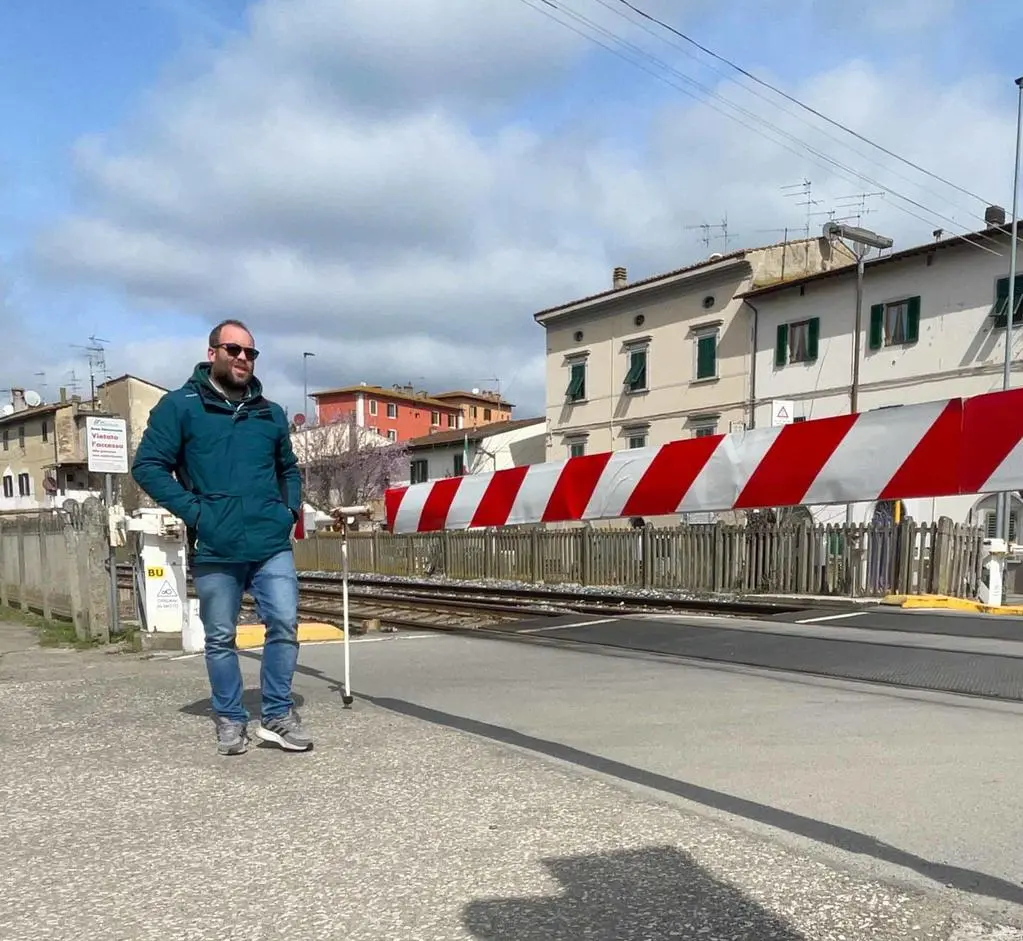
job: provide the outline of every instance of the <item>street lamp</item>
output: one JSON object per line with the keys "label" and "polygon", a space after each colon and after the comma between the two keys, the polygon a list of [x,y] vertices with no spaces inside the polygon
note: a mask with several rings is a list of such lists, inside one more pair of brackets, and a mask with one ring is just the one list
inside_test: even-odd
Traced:
{"label": "street lamp", "polygon": [[304,392],[303,403],[303,412],[306,413],[306,423],[308,423],[308,377],[307,373],[308,357],[315,357],[315,353],[309,352],[303,352],[303,359]]}
{"label": "street lamp", "polygon": [[[1003,370],[1003,390],[1008,390],[1010,385],[1013,333],[1013,319],[1016,305],[1015,284],[1017,265],[1018,200],[1019,188],[1021,142],[1023,135],[1023,75],[1014,81],[1018,89],[1016,138],[1011,226],[1008,297],[1006,315],[1006,327]],[[996,530],[1008,545],[1011,529],[1011,494],[1007,491],[1000,494],[996,512]]]}
{"label": "street lamp", "polygon": [[[824,236],[830,240],[841,237],[852,243],[857,262],[857,269],[853,355],[852,360],[852,374],[850,394],[850,412],[854,414],[858,411],[858,396],[860,357],[860,339],[862,324],[863,287],[865,258],[870,248],[885,249],[893,247],[893,240],[867,229],[830,222],[824,225]],[[846,508],[846,524],[853,524],[853,510],[851,502]]]}

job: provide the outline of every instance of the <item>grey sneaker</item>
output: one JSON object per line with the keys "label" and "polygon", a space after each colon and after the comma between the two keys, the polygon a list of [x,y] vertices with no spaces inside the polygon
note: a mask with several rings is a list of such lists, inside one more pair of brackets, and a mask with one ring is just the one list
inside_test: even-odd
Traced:
{"label": "grey sneaker", "polygon": [[293,708],[289,713],[269,719],[263,719],[255,733],[261,740],[279,745],[282,749],[294,751],[307,751],[313,747],[313,743],[310,737],[303,732],[300,716]]}
{"label": "grey sneaker", "polygon": [[238,755],[246,752],[248,744],[247,728],[245,723],[218,715],[215,719],[218,743],[218,752],[222,755]]}

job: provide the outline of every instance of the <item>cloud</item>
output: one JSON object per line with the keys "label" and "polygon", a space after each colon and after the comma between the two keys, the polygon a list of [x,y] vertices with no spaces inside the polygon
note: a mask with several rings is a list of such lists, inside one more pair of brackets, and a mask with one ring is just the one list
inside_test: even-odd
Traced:
{"label": "cloud", "polygon": [[[252,8],[246,33],[228,41],[204,71],[155,92],[143,119],[117,133],[80,140],[74,155],[80,195],[77,211],[47,232],[36,247],[43,273],[54,282],[112,289],[136,307],[139,326],[154,313],[243,317],[257,333],[273,395],[291,405],[301,401],[302,351],[312,350],[310,386],[411,381],[428,387],[480,385],[501,376],[504,390],[530,413],[543,407],[543,335],[530,316],[536,310],[610,286],[612,266],[626,263],[633,278],[679,266],[708,251],[686,227],[728,216],[733,246],[778,241],[783,225],[796,231],[807,216],[780,188],[809,176],[819,213],[838,205],[840,196],[878,189],[869,180],[840,178],[837,159],[883,183],[887,194],[863,221],[906,243],[927,239],[941,221],[910,205],[926,222],[896,210],[892,188],[973,226],[984,207],[836,131],[837,141],[744,88],[723,80],[715,89],[748,111],[729,121],[722,102],[696,103],[679,95],[646,106],[641,95],[658,86],[640,83],[559,122],[542,121],[538,92],[551,108],[602,59],[586,59],[592,47],[520,3],[480,4],[474,0],[264,0]],[[914,63],[885,69],[859,61],[836,64],[805,81],[794,93],[895,149],[984,195],[1006,192],[1007,170],[984,155],[1010,152],[1009,123],[978,82],[938,87]],[[169,341],[154,361],[151,342],[111,347],[111,362],[176,385],[203,353],[203,325]],[[625,23],[595,3],[568,4],[622,33]],[[678,21],[677,4],[645,5]],[[828,154],[815,164],[804,143]],[[644,47],[665,54],[647,35]]]}

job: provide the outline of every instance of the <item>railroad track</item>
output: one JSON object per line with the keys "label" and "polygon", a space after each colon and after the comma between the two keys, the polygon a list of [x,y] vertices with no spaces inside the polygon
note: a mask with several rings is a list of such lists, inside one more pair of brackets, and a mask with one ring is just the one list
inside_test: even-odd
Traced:
{"label": "railroad track", "polygon": [[[725,616],[760,617],[803,608],[806,604],[743,600],[718,600],[636,596],[631,593],[585,592],[543,587],[487,586],[407,580],[391,582],[383,578],[352,575],[349,584],[349,613],[353,633],[358,632],[366,621],[377,620],[382,629],[465,631],[470,630],[500,630],[502,625],[529,618],[540,618],[571,614],[703,613],[711,612]],[[335,625],[343,622],[341,575],[329,573],[299,573],[299,615]],[[131,589],[131,566],[123,565],[119,567],[119,586]],[[254,616],[254,605],[243,603],[243,613]]]}

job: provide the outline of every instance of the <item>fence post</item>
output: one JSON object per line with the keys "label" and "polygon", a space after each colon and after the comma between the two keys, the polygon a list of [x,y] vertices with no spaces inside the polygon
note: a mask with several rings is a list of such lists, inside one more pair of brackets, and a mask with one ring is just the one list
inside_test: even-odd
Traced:
{"label": "fence post", "polygon": [[39,568],[41,584],[43,617],[47,620],[51,620],[52,614],[50,595],[50,585],[51,581],[48,560],[47,546],[48,536],[47,527],[43,524],[50,519],[40,514],[39,521],[39,531],[38,535],[40,564]]}
{"label": "fence post", "polygon": [[915,534],[915,524],[910,517],[904,517],[900,522],[897,529],[897,567],[896,572],[897,594],[912,594],[913,584],[912,573],[913,565]]}
{"label": "fence post", "polygon": [[380,530],[373,529],[371,536],[371,571],[378,574],[380,573]]}
{"label": "fence post", "polygon": [[542,580],[541,537],[540,530],[534,527],[530,532],[531,581],[535,584],[539,584]]}
{"label": "fence post", "polygon": [[26,574],[25,541],[24,522],[23,517],[19,515],[16,524],[16,535],[18,566],[18,593],[20,609],[27,612],[29,606],[26,591]]}
{"label": "fence post", "polygon": [[586,587],[592,583],[592,566],[593,546],[592,529],[588,524],[581,530],[580,541],[580,584]]}
{"label": "fence post", "polygon": [[642,529],[641,537],[642,557],[642,587],[648,589],[653,587],[654,579],[654,547],[653,528],[652,524],[648,523]]}
{"label": "fence post", "polygon": [[952,594],[951,587],[951,575],[953,540],[953,522],[950,517],[942,516],[938,521],[931,552],[930,583],[929,587],[931,593],[942,594]]}
{"label": "fence post", "polygon": [[71,616],[77,639],[85,642],[90,635],[89,613],[86,588],[88,583],[87,574],[86,543],[82,530],[83,522],[77,513],[68,515],[64,524],[64,533],[68,564],[68,591],[70,599]]}
{"label": "fence post", "polygon": [[5,560],[3,551],[5,543],[4,538],[4,522],[2,517],[0,517],[0,607],[8,607],[7,573]]}
{"label": "fence post", "polygon": [[109,575],[107,571],[109,556],[108,533],[105,508],[100,501],[89,498],[83,504],[83,533],[86,543],[87,586],[87,597],[90,614],[89,627],[89,639],[108,643],[110,634],[109,601]]}

